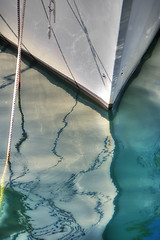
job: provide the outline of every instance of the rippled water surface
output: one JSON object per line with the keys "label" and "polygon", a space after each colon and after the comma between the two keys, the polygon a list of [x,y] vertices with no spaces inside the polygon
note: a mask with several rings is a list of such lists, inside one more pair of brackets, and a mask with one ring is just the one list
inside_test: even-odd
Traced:
{"label": "rippled water surface", "polygon": [[139,74],[130,85],[125,93],[117,110],[116,115],[112,124],[112,135],[115,141],[115,146],[114,158],[112,166],[112,174],[111,174],[118,189],[118,194],[115,200],[115,212],[113,217],[106,229],[104,235],[104,239],[111,240],[160,240],[160,39],[150,57],[143,65]]}
{"label": "rippled water surface", "polygon": [[76,240],[160,240],[160,234],[159,228],[160,222],[160,206],[159,202],[160,194],[160,132],[159,128],[160,114],[160,41],[158,41],[151,56],[144,64],[140,72],[131,83],[116,109],[109,113],[97,106],[58,78],[31,60],[22,59],[22,80],[16,108],[10,163],[6,165],[6,154],[13,89],[16,61],[16,55],[13,49],[1,42],[0,49],[0,162],[1,191],[0,204],[0,239],[8,240]]}
{"label": "rippled water surface", "polygon": [[110,127],[106,111],[90,103],[87,99],[82,97],[78,91],[73,90],[52,74],[48,72],[33,61],[27,62],[24,58],[22,65],[22,74],[21,87],[16,107],[12,146],[10,163],[5,173],[5,163],[7,143],[15,72],[16,56],[11,48],[8,48],[5,44],[1,44],[0,63],[0,134],[1,138],[0,151],[1,200],[0,201],[0,239],[40,239],[50,240],[63,239],[67,240],[76,239],[102,239],[102,234],[107,223],[112,217],[114,210],[113,200],[116,194],[116,189],[110,177],[110,166],[112,159],[115,145],[112,137],[110,133]]}

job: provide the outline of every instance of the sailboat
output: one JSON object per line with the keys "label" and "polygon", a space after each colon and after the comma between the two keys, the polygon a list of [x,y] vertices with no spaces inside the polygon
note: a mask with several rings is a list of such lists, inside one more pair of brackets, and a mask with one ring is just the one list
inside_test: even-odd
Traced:
{"label": "sailboat", "polygon": [[[106,109],[110,109],[118,99],[128,80],[138,65],[141,59],[160,27],[160,0],[118,0],[114,1],[108,0],[36,0],[26,0],[26,4],[23,39],[23,51],[36,59],[41,63],[93,99]],[[6,39],[11,43],[17,46],[17,0],[2,0],[0,4],[0,37]]]}

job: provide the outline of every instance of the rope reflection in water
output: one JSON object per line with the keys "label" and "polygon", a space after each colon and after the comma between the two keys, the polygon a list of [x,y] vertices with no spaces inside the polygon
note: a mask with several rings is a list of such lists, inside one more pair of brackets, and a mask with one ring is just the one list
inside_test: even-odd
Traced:
{"label": "rope reflection in water", "polygon": [[[116,190],[110,177],[110,165],[112,160],[114,149],[114,142],[110,133],[109,121],[93,108],[84,103],[82,97],[76,93],[71,91],[63,84],[58,81],[54,80],[53,76],[45,71],[33,68],[27,68],[23,62],[23,68],[28,70],[23,72],[23,110],[23,118],[16,114],[16,126],[19,126],[25,116],[25,131],[28,137],[23,143],[20,150],[21,154],[15,154],[12,160],[12,171],[10,180],[4,193],[4,203],[10,206],[10,210],[4,209],[2,213],[7,213],[8,218],[7,223],[8,234],[18,239],[35,239],[54,240],[62,239],[69,240],[73,239],[94,240],[100,240],[103,231],[107,223],[112,216],[114,211],[113,200],[116,194]],[[14,133],[14,142],[20,142],[16,140],[23,136],[17,127]],[[10,203],[12,196],[17,204],[16,211],[18,215],[12,212],[14,206]],[[10,218],[19,220],[20,230],[18,224],[14,227],[9,221]],[[0,91],[9,91],[9,86]],[[1,221],[0,229],[4,229]]]}

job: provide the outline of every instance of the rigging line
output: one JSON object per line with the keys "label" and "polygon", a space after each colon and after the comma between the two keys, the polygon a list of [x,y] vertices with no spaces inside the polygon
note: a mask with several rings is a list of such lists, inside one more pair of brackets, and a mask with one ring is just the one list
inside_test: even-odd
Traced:
{"label": "rigging line", "polygon": [[89,37],[88,32],[85,26],[80,14],[76,3],[75,4],[75,0],[74,3],[76,8],[79,16],[80,17],[80,21],[78,18],[74,10],[69,1],[70,0],[67,0],[67,2],[71,10],[79,24],[84,32],[86,36],[90,46],[91,50],[92,53],[96,64],[101,77],[104,84],[104,82],[103,77],[101,72],[100,71],[97,61],[95,58],[96,57],[97,57],[100,63],[108,78],[111,83],[111,80],[108,73],[103,64],[99,56],[92,43]]}
{"label": "rigging line", "polygon": [[[15,33],[11,27],[0,13],[0,17],[1,17],[3,21],[7,26],[16,38],[18,39],[18,35]],[[34,60],[37,62],[37,60],[31,53],[26,46],[22,43],[22,45],[25,50],[32,58]],[[2,34],[2,38],[4,38],[3,34],[0,33],[1,36]]]}
{"label": "rigging line", "polygon": [[[87,29],[88,28],[86,28],[81,16],[76,3],[75,0],[74,1],[74,3],[78,13],[79,17],[81,21],[81,23],[79,20],[77,16],[76,15],[77,14],[74,14],[76,17],[78,21],[79,22],[81,27],[86,34],[85,30],[86,32],[87,30],[87,34],[88,38],[89,36]],[[97,56],[101,64],[109,79],[111,82],[109,75],[106,70],[97,52],[95,49],[95,47],[93,45],[90,39],[89,37],[89,39],[91,44],[92,44],[92,48],[94,51],[95,54],[96,52],[96,58]],[[72,7],[72,11],[75,11],[73,9]]]}
{"label": "rigging line", "polygon": [[[96,57],[96,54],[95,49],[93,45],[89,36],[88,30],[87,29],[83,21],[80,13],[76,3],[75,0],[74,0],[74,4],[75,6],[80,19],[81,25],[82,28],[87,38],[91,51],[97,67],[99,73],[103,83],[105,85],[104,79],[99,67],[98,64]],[[108,77],[108,74],[107,75]]]}
{"label": "rigging line", "polygon": [[[58,47],[65,63],[74,81],[78,89],[80,89],[79,85],[74,76],[70,68],[64,55],[58,40],[55,33],[53,29],[53,27],[51,27],[51,30],[54,37],[56,41]],[[46,8],[44,4],[43,0],[41,0],[41,1],[45,14],[50,26],[51,26],[51,24],[49,20],[48,14],[47,13]]]}
{"label": "rigging line", "polygon": [[16,34],[7,22],[1,14],[0,15],[0,16],[4,22],[14,35],[17,39],[18,37]]}
{"label": "rigging line", "polygon": [[[96,55],[94,49],[94,48],[91,41],[89,36],[88,31],[81,17],[80,13],[76,4],[74,0],[74,3],[79,16],[80,20],[80,22],[77,16],[75,15],[77,14],[73,14],[77,17],[76,18],[78,21],[82,29],[85,34],[91,50],[93,58],[97,67],[97,69],[104,85],[105,85],[105,83],[101,72],[97,62]],[[72,7],[72,11],[74,11],[73,9]]]}

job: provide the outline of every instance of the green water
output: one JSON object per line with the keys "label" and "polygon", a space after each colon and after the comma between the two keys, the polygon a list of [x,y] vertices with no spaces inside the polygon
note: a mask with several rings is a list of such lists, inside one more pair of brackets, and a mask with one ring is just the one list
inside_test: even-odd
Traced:
{"label": "green water", "polygon": [[10,161],[4,174],[5,163],[9,126],[16,61],[16,52],[5,43],[1,41],[0,48],[0,156],[0,179],[4,175],[3,188],[1,192],[0,211],[0,240],[76,240],[159,240],[160,210],[159,200],[160,172],[160,132],[159,128],[160,112],[160,41],[158,41],[150,57],[143,65],[140,72],[129,85],[117,107],[112,112],[108,113],[58,78],[34,61],[23,58],[22,67],[22,80],[20,92],[17,99]]}
{"label": "green water", "polygon": [[160,155],[160,74],[160,42],[159,40],[150,58],[144,64],[139,74],[130,85],[125,93],[119,106],[115,117],[112,124],[112,136],[114,137],[116,148],[112,168],[112,176],[119,192],[115,200],[115,212],[113,217],[106,229],[104,235],[104,239],[109,240],[160,240]]}

